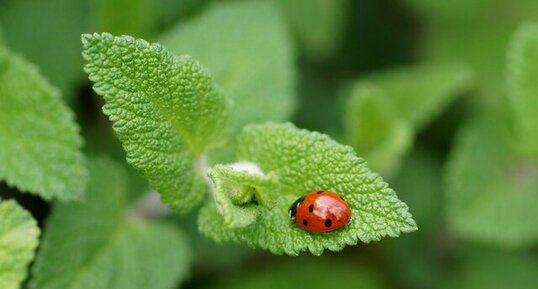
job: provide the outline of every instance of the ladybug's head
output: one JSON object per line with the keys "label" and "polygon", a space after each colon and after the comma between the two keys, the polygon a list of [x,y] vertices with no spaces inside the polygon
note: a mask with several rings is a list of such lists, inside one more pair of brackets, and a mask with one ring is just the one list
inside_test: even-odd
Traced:
{"label": "ladybug's head", "polygon": [[304,197],[304,196],[296,200],[290,207],[288,211],[292,220],[295,220],[296,213],[298,205],[303,201]]}

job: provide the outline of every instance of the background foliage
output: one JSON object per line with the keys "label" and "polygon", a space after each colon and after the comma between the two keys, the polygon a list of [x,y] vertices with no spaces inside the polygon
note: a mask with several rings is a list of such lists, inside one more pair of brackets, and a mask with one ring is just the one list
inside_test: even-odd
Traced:
{"label": "background foliage", "polygon": [[[538,166],[538,83],[538,2],[533,0],[386,0],[246,1],[144,0],[0,0],[0,288],[295,288],[299,286],[365,288],[535,288],[538,283]],[[345,190],[356,185],[345,174],[372,179],[375,200],[399,212],[393,219],[380,218],[381,231],[352,226],[335,236],[309,235],[290,227],[283,204],[293,202],[294,194],[278,199],[270,192],[299,192],[305,184]],[[246,176],[212,164],[233,161],[235,150],[239,159],[256,160],[264,171],[273,172],[264,177]],[[318,178],[310,164],[330,154],[341,161],[334,168],[346,168],[346,162],[358,164],[335,178]],[[205,190],[205,181],[196,174],[201,165],[211,166],[210,175],[217,185],[216,197],[225,216],[220,220],[213,204],[196,191]],[[188,97],[194,92],[205,95],[201,102],[175,103],[174,110],[157,102],[172,95]],[[279,256],[246,246],[226,243],[231,240],[279,254],[320,253],[325,249],[342,250],[321,255]],[[413,230],[415,220],[419,231],[371,243],[343,246]],[[179,215],[160,204],[157,195],[148,194],[150,186],[159,190],[169,207],[189,214]],[[353,213],[367,220],[386,207]],[[308,133],[295,127],[321,132],[342,144],[354,147],[354,152],[317,133]],[[310,149],[314,150],[290,165],[281,162]],[[143,61],[118,71],[117,61]],[[102,31],[134,37],[114,38],[107,34],[79,35]],[[215,147],[225,140],[229,144],[200,157],[207,148]],[[249,125],[269,120],[294,124]],[[159,79],[145,73],[158,64]],[[249,227],[259,216],[269,216],[259,226]],[[93,92],[82,67],[86,70],[100,96]],[[122,121],[127,117],[139,126],[134,130]],[[351,196],[350,203],[361,205],[366,200]],[[142,87],[146,94],[133,93],[130,86]],[[254,196],[264,209],[252,210]],[[134,38],[162,43],[163,49]],[[142,146],[153,154],[136,154]],[[188,76],[177,83],[176,73]],[[205,204],[198,216],[199,203]],[[368,168],[355,155],[367,161]]]}

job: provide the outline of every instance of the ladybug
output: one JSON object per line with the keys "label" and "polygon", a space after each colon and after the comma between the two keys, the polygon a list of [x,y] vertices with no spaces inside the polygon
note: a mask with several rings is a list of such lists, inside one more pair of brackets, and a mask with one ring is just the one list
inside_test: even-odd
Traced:
{"label": "ladybug", "polygon": [[296,224],[305,230],[312,232],[329,232],[340,228],[348,224],[351,220],[351,211],[346,201],[335,192],[321,190],[311,192],[295,201],[290,207],[289,212],[292,219]]}

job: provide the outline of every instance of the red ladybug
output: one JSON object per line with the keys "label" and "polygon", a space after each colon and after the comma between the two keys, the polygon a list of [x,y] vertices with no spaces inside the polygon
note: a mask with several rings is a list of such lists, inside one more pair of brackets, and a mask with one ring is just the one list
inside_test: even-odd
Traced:
{"label": "red ladybug", "polygon": [[290,208],[289,212],[292,219],[296,224],[305,230],[313,232],[329,232],[347,225],[351,220],[351,211],[346,201],[336,193],[329,191],[320,190],[311,192],[295,201]]}

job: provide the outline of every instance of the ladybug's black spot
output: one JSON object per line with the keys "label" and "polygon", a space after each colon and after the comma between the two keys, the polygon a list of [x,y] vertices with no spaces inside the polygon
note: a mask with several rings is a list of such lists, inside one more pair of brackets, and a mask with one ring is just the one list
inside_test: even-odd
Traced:
{"label": "ladybug's black spot", "polygon": [[314,205],[312,203],[310,206],[309,204],[308,210],[311,214],[312,213],[314,209]]}
{"label": "ladybug's black spot", "polygon": [[332,222],[331,219],[326,219],[324,223],[325,226],[327,227],[331,227],[332,226]]}
{"label": "ladybug's black spot", "polygon": [[308,226],[308,223],[306,219],[303,219],[303,224],[304,226]]}
{"label": "ladybug's black spot", "polygon": [[318,194],[324,193],[323,192],[325,191],[321,190],[316,192]]}

